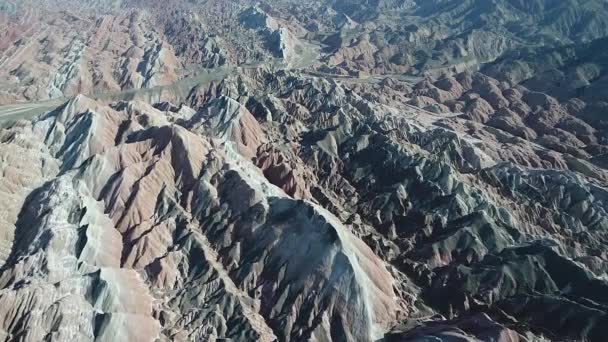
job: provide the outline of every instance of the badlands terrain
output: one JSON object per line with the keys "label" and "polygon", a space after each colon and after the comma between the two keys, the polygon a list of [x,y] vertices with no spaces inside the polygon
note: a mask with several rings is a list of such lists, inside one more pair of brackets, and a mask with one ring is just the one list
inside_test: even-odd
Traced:
{"label": "badlands terrain", "polygon": [[14,341],[607,341],[608,327],[608,3],[604,0],[111,0],[0,0],[0,341]]}

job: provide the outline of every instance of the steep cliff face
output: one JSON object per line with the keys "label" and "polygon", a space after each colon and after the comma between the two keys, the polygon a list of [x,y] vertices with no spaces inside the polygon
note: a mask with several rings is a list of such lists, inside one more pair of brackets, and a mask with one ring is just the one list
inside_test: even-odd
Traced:
{"label": "steep cliff face", "polygon": [[604,341],[608,311],[608,144],[604,76],[604,4],[597,1],[311,1],[307,2],[191,1],[144,2],[135,0],[70,2],[31,0],[0,5],[0,102],[0,164],[0,340],[13,341],[422,341]]}
{"label": "steep cliff face", "polygon": [[[3,164],[4,181],[17,186],[4,190],[13,204],[3,226],[5,251],[0,298],[5,307],[3,333],[7,339],[37,340],[51,335],[61,339],[144,340],[233,338],[239,340],[374,340],[382,337],[412,339],[422,333],[442,334],[448,329],[463,329],[464,335],[522,339],[559,336],[596,339],[602,334],[603,324],[585,325],[580,317],[567,331],[542,315],[547,301],[565,315],[591,318],[603,314],[605,232],[608,227],[606,171],[577,158],[557,152],[469,119],[440,115],[384,98],[383,103],[366,101],[367,90],[356,91],[335,82],[288,73],[279,76],[261,71],[224,80],[218,94],[207,99],[197,110],[161,105],[163,111],[141,102],[120,102],[108,105],[80,96],[36,119],[3,129],[5,151],[22,150],[23,157],[44,162],[23,175],[32,179],[28,184],[11,183],[19,164]],[[400,322],[427,322],[416,330],[400,328]],[[227,95],[241,87],[241,98],[250,108]],[[558,270],[568,267],[577,278],[568,281]],[[435,313],[452,320],[424,319]],[[460,327],[462,323],[476,327],[472,331]],[[465,318],[475,310],[484,314]]]}
{"label": "steep cliff face", "polygon": [[[5,130],[5,135],[20,134],[45,146],[40,154],[59,166],[48,181],[25,197],[13,230],[12,250],[3,267],[1,300],[5,307],[3,331],[6,337],[36,341],[52,334],[61,339],[146,340],[158,337],[192,339],[227,337],[267,340],[290,339],[314,335],[321,339],[341,331],[351,339],[364,340],[380,336],[395,317],[399,301],[393,291],[394,280],[380,259],[335,216],[314,203],[295,200],[268,182],[249,159],[256,146],[247,144],[264,134],[256,120],[234,100],[220,98],[182,124],[171,123],[173,118],[149,107],[120,111],[80,96],[30,124]],[[197,122],[208,128],[198,129]]]}

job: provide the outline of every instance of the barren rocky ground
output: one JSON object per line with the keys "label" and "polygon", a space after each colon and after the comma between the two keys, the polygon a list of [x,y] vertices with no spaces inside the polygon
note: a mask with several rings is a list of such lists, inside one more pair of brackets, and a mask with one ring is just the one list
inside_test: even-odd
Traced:
{"label": "barren rocky ground", "polygon": [[608,331],[608,93],[607,72],[608,4],[601,0],[312,0],[308,1],[132,0],[0,0],[0,341],[605,341]]}

